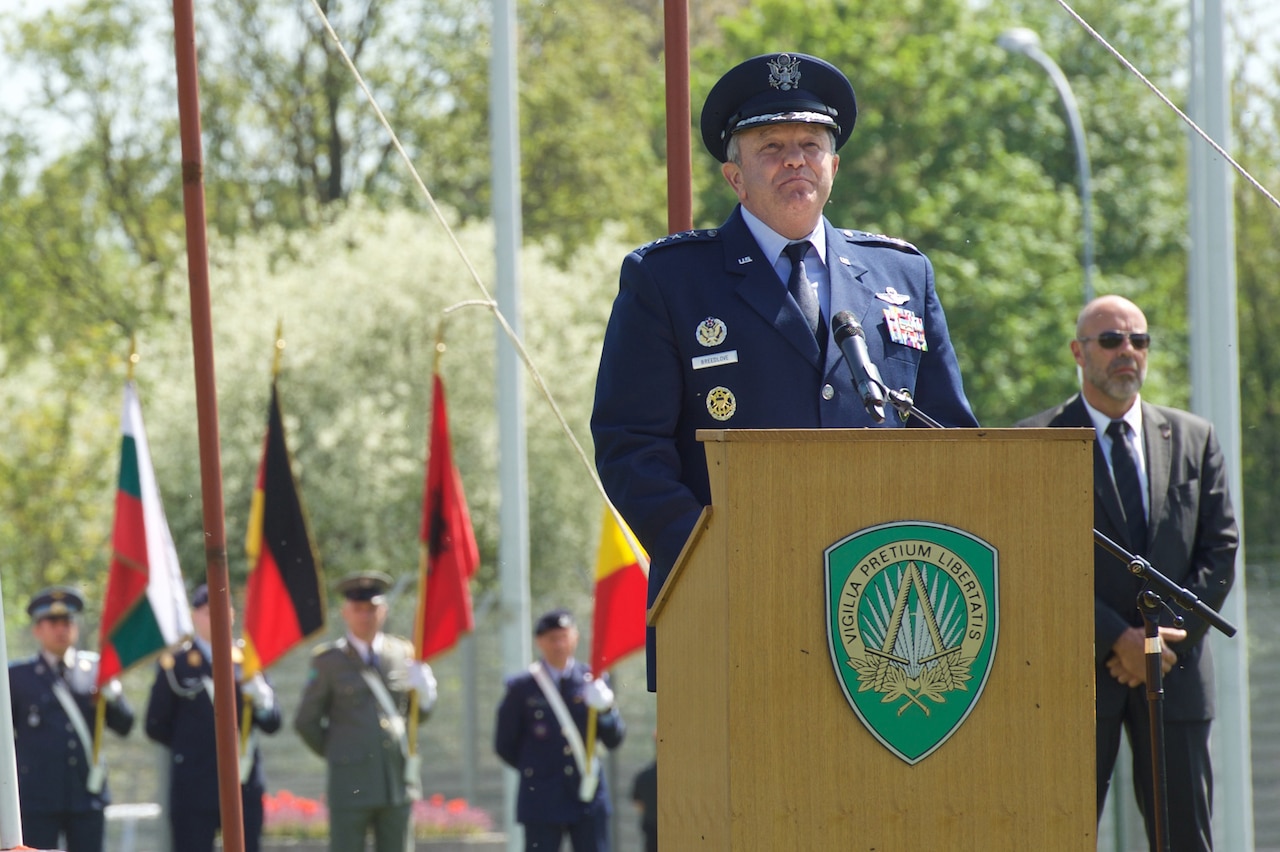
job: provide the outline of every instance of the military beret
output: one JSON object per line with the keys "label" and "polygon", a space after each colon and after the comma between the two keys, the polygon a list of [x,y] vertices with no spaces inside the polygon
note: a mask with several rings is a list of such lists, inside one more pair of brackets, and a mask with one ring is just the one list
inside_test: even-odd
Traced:
{"label": "military beret", "polygon": [[73,588],[65,586],[54,586],[39,591],[31,600],[27,607],[27,611],[34,623],[46,618],[71,617],[83,611],[84,603],[82,596]]}
{"label": "military beret", "polygon": [[207,584],[202,583],[196,587],[192,594],[191,603],[191,608],[196,609],[208,605],[209,600],[209,596]]}
{"label": "military beret", "polygon": [[577,626],[571,612],[565,609],[554,609],[540,616],[535,624],[534,631],[535,636],[540,636],[555,629],[565,629]]}
{"label": "military beret", "polygon": [[367,571],[349,575],[339,580],[337,586],[339,593],[349,600],[375,603],[380,604],[384,602],[384,596],[392,584],[392,578],[383,572],[373,571]]}
{"label": "military beret", "polygon": [[809,123],[829,127],[835,135],[835,150],[839,149],[848,139],[855,123],[857,111],[855,93],[847,77],[831,63],[816,57],[800,53],[778,53],[756,56],[731,69],[713,86],[704,103],[700,123],[704,145],[719,162],[726,162],[728,141],[734,133],[752,127],[781,123]]}

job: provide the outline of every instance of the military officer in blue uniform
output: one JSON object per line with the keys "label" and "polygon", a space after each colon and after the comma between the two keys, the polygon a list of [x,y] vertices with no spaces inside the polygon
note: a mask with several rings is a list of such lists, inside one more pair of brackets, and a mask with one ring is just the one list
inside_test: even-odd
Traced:
{"label": "military officer in blue uniform", "polygon": [[510,678],[496,716],[495,751],[501,759],[519,773],[516,819],[524,826],[526,851],[556,852],[567,834],[575,852],[607,852],[609,848],[608,819],[612,807],[599,760],[599,747],[588,764],[585,744],[589,707],[597,710],[597,741],[610,749],[618,747],[625,734],[625,726],[606,681],[593,678],[588,667],[573,658],[579,638],[576,624],[570,612],[559,608],[541,616],[535,624],[535,641],[542,657],[526,672]]}
{"label": "military officer in blue uniform", "polygon": [[109,681],[99,694],[96,686],[99,655],[75,648],[78,637],[77,617],[85,605],[80,593],[70,587],[56,586],[37,592],[27,607],[33,634],[41,648],[33,658],[12,664],[9,671],[21,815],[25,842],[35,848],[65,850],[69,852],[103,852],[105,807],[110,801],[103,764],[92,765],[95,700],[105,700],[105,725],[120,736],[129,734],[135,715],[125,699],[118,679]]}
{"label": "military officer in blue uniform", "polygon": [[[174,650],[161,653],[145,716],[146,735],[170,751],[168,813],[172,836],[172,849],[184,852],[210,852],[221,828],[215,723],[211,618],[207,585],[202,584],[192,593],[192,621],[196,634]],[[251,734],[244,745],[240,767],[245,852],[258,852],[263,823],[265,782],[257,733],[274,734],[283,722],[272,689],[263,674],[259,673],[244,683],[237,682],[237,717],[244,713],[246,697],[250,702]],[[242,653],[239,647],[231,649],[236,678],[239,682]]]}
{"label": "military officer in blue uniform", "polygon": [[[857,111],[854,90],[844,74],[823,59],[797,53],[759,55],[729,70],[710,91],[701,114],[702,139],[740,201],[722,227],[667,236],[629,253],[622,265],[619,290],[605,334],[592,419],[597,467],[609,495],[651,556],[649,602],[658,592],[710,495],[704,451],[694,435],[699,428],[789,428],[903,426],[903,420],[891,409],[879,425],[870,415],[831,336],[832,317],[847,310],[864,329],[868,353],[889,388],[908,390],[921,410],[949,428],[977,425],[964,391],[929,260],[903,240],[833,226],[822,214],[840,162],[837,152],[851,135]],[[650,688],[654,687],[651,643]]]}

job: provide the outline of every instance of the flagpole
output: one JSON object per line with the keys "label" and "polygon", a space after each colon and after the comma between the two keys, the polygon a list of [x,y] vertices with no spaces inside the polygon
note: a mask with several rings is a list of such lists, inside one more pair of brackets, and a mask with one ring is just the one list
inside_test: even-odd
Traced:
{"label": "flagpole", "polygon": [[[425,634],[426,625],[422,622],[426,609],[428,589],[427,580],[429,550],[428,541],[422,540],[419,549],[419,598],[416,610],[414,640],[419,642]],[[420,705],[418,693],[415,689],[410,695],[408,743],[410,758],[418,755],[418,730],[420,722]],[[435,378],[439,373],[441,358],[445,350],[444,333],[448,310],[440,316],[435,340],[432,367],[433,387]],[[421,655],[422,647],[415,647],[415,654]]]}
{"label": "flagpole", "polygon": [[237,755],[236,697],[231,652],[230,603],[218,427],[205,206],[193,0],[174,0],[175,55],[181,146],[181,158],[198,425],[202,502],[213,653],[215,722],[222,841],[225,852],[244,852],[244,830]]}
{"label": "flagpole", "polygon": [[[0,849],[14,849],[23,845],[21,816],[18,789],[16,752],[9,678],[5,620],[2,606],[0,606],[0,672],[6,672],[5,676],[0,678]],[[3,591],[0,587],[0,601],[3,601]]]}

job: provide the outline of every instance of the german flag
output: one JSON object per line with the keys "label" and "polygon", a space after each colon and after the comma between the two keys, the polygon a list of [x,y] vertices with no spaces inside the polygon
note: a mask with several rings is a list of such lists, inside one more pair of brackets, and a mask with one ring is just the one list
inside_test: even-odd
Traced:
{"label": "german flag", "polygon": [[325,603],[319,565],[291,467],[276,384],[273,380],[267,433],[251,508],[245,547],[251,567],[246,593],[244,627],[245,655],[242,677],[246,680],[274,663],[294,646],[324,628]]}

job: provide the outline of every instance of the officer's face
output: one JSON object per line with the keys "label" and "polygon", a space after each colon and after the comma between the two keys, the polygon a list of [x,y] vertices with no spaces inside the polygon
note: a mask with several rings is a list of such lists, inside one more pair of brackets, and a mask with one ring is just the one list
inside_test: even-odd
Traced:
{"label": "officer's face", "polygon": [[346,599],[342,606],[341,613],[348,630],[355,636],[365,642],[371,641],[381,629],[385,620],[387,610],[385,604],[378,604],[368,601],[357,601]]}
{"label": "officer's face", "polygon": [[800,123],[784,123],[749,129],[736,134],[738,161],[725,162],[721,171],[734,190],[743,206],[780,234],[790,239],[800,239],[814,230],[830,194],[840,158],[833,151],[831,133],[820,125]]}
{"label": "officer's face", "polygon": [[551,629],[538,636],[535,640],[541,654],[551,665],[558,669],[562,669],[576,650],[579,634],[575,627]]}
{"label": "officer's face", "polygon": [[64,616],[42,618],[32,626],[33,634],[43,649],[54,656],[62,656],[69,648],[73,646],[78,638],[78,627],[74,619]]}

